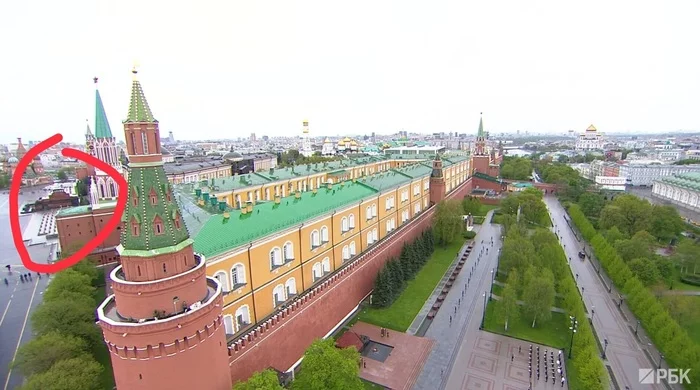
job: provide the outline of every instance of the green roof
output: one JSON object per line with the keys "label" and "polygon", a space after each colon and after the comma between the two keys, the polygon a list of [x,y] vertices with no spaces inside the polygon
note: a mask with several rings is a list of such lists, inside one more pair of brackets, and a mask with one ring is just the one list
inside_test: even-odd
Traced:
{"label": "green roof", "polygon": [[239,189],[253,186],[257,186],[269,183],[271,180],[257,173],[252,173],[243,175],[229,176],[212,179],[200,182],[200,186],[204,192],[209,191],[214,193]]}
{"label": "green roof", "polygon": [[213,256],[263,237],[299,224],[310,219],[326,214],[336,209],[361,200],[377,193],[374,189],[360,183],[353,183],[349,181],[341,184],[334,184],[332,191],[321,187],[315,195],[310,191],[301,193],[301,198],[296,200],[294,196],[283,197],[279,205],[272,202],[258,202],[254,207],[253,212],[245,215],[238,210],[230,211],[230,217],[226,220],[222,214],[212,215],[207,221],[196,236],[194,246],[195,251],[206,256]]}
{"label": "green roof", "polygon": [[[96,90],[96,94],[95,129],[95,137],[98,138],[113,138],[113,137],[106,114],[99,91],[100,90]],[[89,126],[88,131],[89,133]]]}
{"label": "green roof", "polygon": [[83,205],[81,206],[77,206],[65,208],[62,208],[57,212],[56,217],[60,217],[73,216],[81,214],[89,213],[92,209],[92,207],[88,205]]}
{"label": "green roof", "polygon": [[145,97],[143,90],[139,81],[134,78],[132,85],[131,99],[127,119],[123,122],[157,122],[154,118],[150,108]]}
{"label": "green roof", "polygon": [[696,172],[689,172],[676,175],[670,177],[666,177],[661,180],[664,183],[688,189],[696,191],[700,191],[700,173]]}
{"label": "green roof", "polygon": [[[396,169],[398,171],[413,178],[425,177],[430,175],[432,171],[432,161],[424,163],[419,163]],[[443,163],[443,167],[448,164]]]}
{"label": "green roof", "polygon": [[[181,211],[174,198],[171,187],[162,166],[156,167],[129,167],[128,184],[129,192],[125,210],[121,220],[127,223],[127,228],[122,230],[121,245],[126,250],[147,251],[176,245],[190,238],[185,224],[181,223],[178,229],[173,222],[177,216],[181,216]],[[140,225],[140,231],[138,235],[134,235],[129,225],[133,220]],[[157,235],[154,222],[158,217],[162,222],[163,233]],[[133,197],[137,197],[137,206],[133,204]],[[155,205],[151,200],[151,195],[155,195]]]}
{"label": "green roof", "polygon": [[381,192],[391,188],[400,186],[403,184],[409,183],[412,179],[412,177],[397,170],[390,170],[385,172],[369,176],[361,179],[361,182],[366,185],[376,189]]}

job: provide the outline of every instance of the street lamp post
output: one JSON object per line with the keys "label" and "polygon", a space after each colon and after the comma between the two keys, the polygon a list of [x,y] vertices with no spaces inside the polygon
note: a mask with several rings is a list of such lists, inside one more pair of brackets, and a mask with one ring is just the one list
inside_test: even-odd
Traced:
{"label": "street lamp post", "polygon": [[491,272],[491,282],[490,291],[489,300],[491,300],[493,295],[492,291],[493,291],[494,280],[495,278],[494,269],[492,269]]}
{"label": "street lamp post", "polygon": [[638,329],[640,324],[640,320],[637,320],[636,326],[635,329],[635,336],[638,336]]}
{"label": "street lamp post", "polygon": [[485,324],[485,315],[487,307],[487,294],[486,291],[483,295],[484,299],[484,309],[482,314],[482,318],[481,322],[480,329],[483,329]]}
{"label": "street lamp post", "polygon": [[604,339],[604,350],[602,355],[602,359],[605,360],[606,358],[606,351],[608,344],[609,344],[607,339]]}
{"label": "street lamp post", "polygon": [[572,316],[570,316],[570,322],[571,326],[568,328],[572,331],[569,351],[568,358],[570,359],[572,358],[572,354],[573,342],[574,336],[577,331],[578,321],[577,323],[576,317]]}

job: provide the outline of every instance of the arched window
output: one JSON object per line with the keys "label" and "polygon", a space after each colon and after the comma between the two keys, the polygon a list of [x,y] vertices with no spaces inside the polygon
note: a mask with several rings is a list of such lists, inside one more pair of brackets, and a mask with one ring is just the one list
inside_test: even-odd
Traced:
{"label": "arched window", "polygon": [[233,316],[229,314],[225,315],[224,316],[224,321],[225,331],[226,335],[231,335],[235,334],[234,324],[233,320]]}
{"label": "arched window", "polygon": [[296,287],[296,282],[294,277],[292,277],[287,280],[285,284],[287,296],[287,298],[289,298],[297,294]]}
{"label": "arched window", "polygon": [[270,252],[270,261],[271,269],[279,266],[283,265],[282,255],[281,250],[279,247],[274,247]]}
{"label": "arched window", "polygon": [[370,245],[373,243],[373,236],[371,231],[370,230],[367,234],[367,244]]}
{"label": "arched window", "polygon": [[368,220],[372,218],[372,213],[371,206],[367,206],[366,211],[366,219]]}
{"label": "arched window", "polygon": [[156,205],[157,203],[157,194],[153,188],[151,188],[151,190],[149,194],[150,201],[152,205]]}
{"label": "arched window", "polygon": [[372,218],[376,217],[377,215],[377,209],[376,204],[372,204],[371,209],[372,214]]}
{"label": "arched window", "polygon": [[221,285],[224,292],[229,292],[230,290],[228,281],[228,277],[224,271],[217,271],[214,276]]}
{"label": "arched window", "polygon": [[331,272],[330,264],[330,260],[329,257],[327,257],[323,259],[322,264],[323,273],[326,274]]}
{"label": "arched window", "polygon": [[386,233],[391,232],[391,220],[387,220],[386,223],[386,230],[388,232]]}
{"label": "arched window", "polygon": [[318,230],[315,230],[311,232],[311,247],[314,248],[315,248],[321,245],[320,235]]}
{"label": "arched window", "polygon": [[349,230],[348,219],[347,217],[343,217],[341,220],[341,232],[346,232]]}
{"label": "arched window", "polygon": [[355,221],[354,214],[349,214],[348,219],[349,229],[351,230],[355,228]]}
{"label": "arched window", "polygon": [[131,225],[131,232],[132,236],[139,236],[140,234],[140,225],[134,220],[132,220]]}
{"label": "arched window", "polygon": [[243,328],[251,323],[250,318],[250,313],[248,305],[243,305],[236,310],[236,320],[238,331],[242,330]]}
{"label": "arched window", "polygon": [[329,232],[327,227],[326,226],[322,226],[321,231],[321,242],[324,244],[328,242],[329,242]]}
{"label": "arched window", "polygon": [[350,258],[349,249],[349,248],[347,245],[342,248],[342,254],[343,260],[346,260]]}
{"label": "arched window", "polygon": [[356,245],[354,241],[349,244],[350,257],[356,255]]}
{"label": "arched window", "polygon": [[284,256],[284,260],[287,261],[293,260],[294,258],[293,243],[291,242],[286,242],[283,247]]}
{"label": "arched window", "polygon": [[323,271],[321,263],[315,263],[312,268],[313,280],[313,282],[315,282],[320,279],[321,279],[323,275]]}
{"label": "arched window", "polygon": [[372,231],[373,238],[373,242],[378,240],[378,231],[375,227]]}
{"label": "arched window", "polygon": [[157,235],[161,235],[165,233],[165,232],[162,219],[158,216],[157,215],[154,219],[153,223],[154,227],[154,233]]}
{"label": "arched window", "polygon": [[286,300],[285,289],[284,285],[280,284],[274,288],[273,293],[273,302],[275,307],[280,305],[281,304]]}
{"label": "arched window", "polygon": [[245,268],[243,264],[237,262],[233,267],[231,271],[231,275],[233,288],[236,288],[237,286],[244,285],[246,282]]}

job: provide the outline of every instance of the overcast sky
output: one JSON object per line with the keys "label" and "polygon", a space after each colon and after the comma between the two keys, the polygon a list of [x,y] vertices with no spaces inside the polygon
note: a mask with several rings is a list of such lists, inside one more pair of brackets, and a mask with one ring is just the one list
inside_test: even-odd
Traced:
{"label": "overcast sky", "polygon": [[301,120],[309,118],[312,135],[391,133],[400,130],[427,132],[454,131],[475,133],[482,110],[486,129],[494,133],[520,131],[562,133],[569,129],[583,131],[591,122],[602,132],[700,130],[700,55],[698,51],[700,0],[611,0],[381,1],[290,0],[272,1],[34,0],[5,2],[0,8],[1,83],[0,88],[0,142],[13,142],[17,136],[36,141],[60,131],[67,140],[82,141],[86,118],[94,123],[94,76],[100,77],[99,87],[114,134],[123,139],[121,121],[127,114],[132,64],[137,60],[141,83],[164,136],[171,129],[179,140],[227,137],[301,134]]}

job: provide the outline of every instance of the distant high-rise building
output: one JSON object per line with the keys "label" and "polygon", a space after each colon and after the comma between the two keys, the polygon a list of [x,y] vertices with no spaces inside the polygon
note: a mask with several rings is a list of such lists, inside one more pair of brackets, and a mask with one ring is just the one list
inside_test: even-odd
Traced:
{"label": "distant high-rise building", "polygon": [[251,133],[250,136],[250,141],[252,142],[256,142],[256,137],[255,133]]}
{"label": "distant high-rise building", "polygon": [[169,131],[169,135],[168,139],[170,143],[174,143],[175,141],[174,136],[172,131]]}

